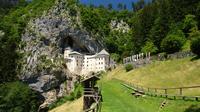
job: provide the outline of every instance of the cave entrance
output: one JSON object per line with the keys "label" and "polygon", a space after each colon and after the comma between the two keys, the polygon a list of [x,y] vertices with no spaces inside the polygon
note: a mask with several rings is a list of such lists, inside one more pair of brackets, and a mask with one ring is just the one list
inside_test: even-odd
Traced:
{"label": "cave entrance", "polygon": [[74,50],[82,53],[88,53],[88,51],[86,47],[84,46],[86,45],[82,45],[80,42],[76,42],[71,36],[67,36],[63,38],[61,42],[61,46],[60,46],[62,49],[62,53],[64,53],[65,48],[68,48],[69,47]]}
{"label": "cave entrance", "polygon": [[68,45],[68,47],[73,48],[74,46],[74,39],[73,41],[72,37],[68,36],[66,39],[66,45]]}
{"label": "cave entrance", "polygon": [[73,49],[74,45],[74,39],[73,41],[72,37],[68,36],[66,38],[65,36],[62,40],[61,38],[60,46],[62,49],[62,53],[64,53],[65,48],[68,48],[69,47]]}

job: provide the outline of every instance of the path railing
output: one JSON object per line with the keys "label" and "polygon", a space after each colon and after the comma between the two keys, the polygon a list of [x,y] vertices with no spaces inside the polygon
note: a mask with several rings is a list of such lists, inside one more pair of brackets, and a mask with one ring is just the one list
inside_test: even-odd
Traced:
{"label": "path railing", "polygon": [[[178,99],[187,100],[193,100],[200,101],[200,97],[199,95],[195,96],[184,95],[183,92],[184,94],[184,90],[189,89],[196,89],[200,90],[200,86],[193,86],[179,87],[163,88],[150,88],[141,86],[131,83],[126,82],[122,80],[117,79],[113,79],[116,80],[120,81],[122,85],[134,91],[141,91],[145,94],[150,96],[159,97],[164,97],[170,99],[174,99],[174,100]],[[170,92],[172,93],[168,92],[173,90],[173,91],[177,91],[179,93],[175,94],[173,93],[175,92]]]}

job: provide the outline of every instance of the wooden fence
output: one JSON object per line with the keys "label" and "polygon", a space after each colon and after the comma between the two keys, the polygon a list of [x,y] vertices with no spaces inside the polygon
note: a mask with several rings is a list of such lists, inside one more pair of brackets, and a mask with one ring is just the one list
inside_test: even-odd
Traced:
{"label": "wooden fence", "polygon": [[[193,100],[200,101],[200,96],[191,96],[183,95],[184,90],[189,89],[199,89],[200,91],[200,86],[196,86],[180,87],[164,88],[150,88],[137,85],[136,85],[132,83],[128,83],[124,81],[118,79],[114,79],[120,81],[122,85],[134,91],[140,91],[147,95],[157,97],[164,97],[170,99],[174,99],[174,100],[178,99],[187,100]],[[178,94],[177,94],[172,93],[171,95],[169,91],[171,90],[174,90],[178,92]]]}
{"label": "wooden fence", "polygon": [[100,91],[101,90],[97,90],[97,91],[92,88],[84,88],[84,98],[90,98],[94,100],[93,102],[94,102],[92,106],[88,109],[84,110],[84,112],[101,112],[101,101],[102,97]]}

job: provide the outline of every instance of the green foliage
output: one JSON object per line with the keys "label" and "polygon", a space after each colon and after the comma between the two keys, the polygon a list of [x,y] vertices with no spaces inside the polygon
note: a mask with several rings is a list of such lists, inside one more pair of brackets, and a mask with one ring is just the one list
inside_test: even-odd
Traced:
{"label": "green foliage", "polygon": [[28,86],[20,82],[13,82],[11,83],[5,83],[0,85],[0,111],[5,112],[36,112],[38,109],[39,104],[38,103],[36,93],[30,90]]}
{"label": "green foliage", "polygon": [[120,55],[116,53],[112,53],[111,56],[111,57],[114,61],[119,62],[120,60]]}
{"label": "green foliage", "polygon": [[193,53],[198,55],[199,57],[200,55],[200,35],[197,37],[192,39],[191,45],[191,49]]}
{"label": "green foliage", "polygon": [[191,44],[190,47],[191,51],[199,56],[200,56],[200,32],[197,27],[192,28],[190,31],[192,32],[190,33],[189,34],[189,39],[191,40]]}
{"label": "green foliage", "polygon": [[[114,53],[122,54],[124,52],[128,52],[128,56],[132,50],[133,47],[132,46],[133,44],[131,40],[132,36],[132,32],[124,33],[117,31],[113,31],[111,32],[110,33],[107,38],[104,39],[106,40],[104,40],[108,49],[109,49],[109,52]],[[116,41],[113,41],[114,40]]]}
{"label": "green foliage", "polygon": [[132,70],[133,69],[133,65],[131,64],[126,64],[125,66],[126,72],[128,72]]}
{"label": "green foliage", "polygon": [[[177,35],[183,37],[188,37],[188,33],[191,33],[190,29],[198,26],[198,22],[196,18],[200,18],[200,14],[194,9],[200,6],[199,0],[189,1],[185,1],[187,0],[182,1],[178,0],[179,1],[169,0],[158,0],[148,4],[145,4],[143,0],[141,0],[137,3],[133,3],[132,5],[135,12],[131,12],[126,10],[122,10],[123,8],[123,4],[118,4],[119,11],[108,10],[104,8],[84,7],[82,11],[81,16],[83,22],[83,26],[85,26],[87,30],[92,32],[92,34],[98,34],[97,39],[103,40],[110,53],[118,53],[122,58],[133,53],[137,53],[141,51],[147,51],[150,47],[148,48],[146,44],[154,46],[153,52],[162,52],[163,50],[161,46],[163,39],[170,35]],[[129,33],[124,34],[119,32],[112,31],[109,27],[110,21],[114,19],[115,20],[123,20],[128,23],[131,29]],[[147,43],[148,40],[152,40],[152,43]],[[186,46],[188,50],[188,44],[185,44],[185,48]]]}
{"label": "green foliage", "polygon": [[197,21],[195,19],[195,15],[189,15],[191,14],[187,15],[186,15],[184,20],[184,24],[183,28],[188,30],[192,28],[197,27]]}
{"label": "green foliage", "polygon": [[185,38],[183,34],[179,32],[182,32],[180,31],[179,30],[177,34],[173,34],[172,32],[172,34],[168,34],[168,36],[162,40],[161,47],[162,48],[164,52],[171,53],[178,52],[180,49],[181,51],[181,49],[184,44],[186,39]]}
{"label": "green foliage", "polygon": [[11,10],[5,15],[3,17],[0,22],[0,30],[1,30],[6,33],[5,34],[4,36],[0,38],[0,52],[1,50],[0,57],[0,83],[8,81],[11,81],[16,80],[17,76],[16,78],[17,73],[19,73],[19,69],[17,68],[20,68],[19,61],[22,55],[17,52],[16,50],[17,50],[21,40],[21,36],[24,31],[24,29],[29,20],[38,16],[42,14],[44,10],[46,10],[50,8],[54,3],[55,0],[34,0],[29,4],[27,4],[24,0],[20,0],[19,4]]}
{"label": "green foliage", "polygon": [[75,84],[75,88],[73,92],[68,96],[65,96],[59,99],[55,102],[53,104],[49,105],[49,110],[50,110],[63,104],[67,102],[68,101],[72,101],[81,97],[83,92],[83,88],[81,84]]}
{"label": "green foliage", "polygon": [[158,49],[154,44],[152,41],[146,41],[145,45],[144,46],[141,51],[141,52],[146,53],[150,52],[154,54],[155,53],[159,50]]}
{"label": "green foliage", "polygon": [[191,49],[190,50],[191,42],[190,40],[187,40],[184,45],[183,45],[181,49],[183,50],[181,51],[190,51]]}
{"label": "green foliage", "polygon": [[200,36],[200,32],[197,27],[192,27],[194,28],[190,29],[189,38],[190,40],[196,38]]}

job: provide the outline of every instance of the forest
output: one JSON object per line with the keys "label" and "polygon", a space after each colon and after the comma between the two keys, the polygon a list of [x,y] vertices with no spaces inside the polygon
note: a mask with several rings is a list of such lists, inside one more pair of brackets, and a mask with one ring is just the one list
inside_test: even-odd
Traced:
{"label": "forest", "polygon": [[[102,39],[109,52],[113,53],[113,58],[114,56],[118,62],[120,59],[129,55],[134,54],[141,52],[150,52],[154,54],[165,52],[166,53],[172,53],[184,50],[190,50],[190,43],[193,38],[199,37],[199,32],[198,27],[199,29],[200,7],[200,2],[197,0],[188,1],[190,0],[153,0],[152,3],[146,3],[142,0],[137,3],[132,3],[132,11],[127,10],[125,5],[121,4],[117,4],[119,9],[118,11],[112,9],[112,4],[109,4],[107,8],[103,6],[96,7],[92,6],[86,7],[83,6],[81,10],[81,16],[83,24],[87,29],[89,31],[94,34],[100,35],[100,39]],[[111,20],[115,20],[119,21],[122,20],[126,22],[130,27],[129,32],[125,33],[120,32],[116,31],[110,31],[109,24]]]}

